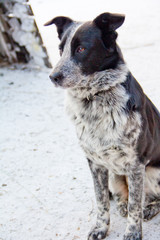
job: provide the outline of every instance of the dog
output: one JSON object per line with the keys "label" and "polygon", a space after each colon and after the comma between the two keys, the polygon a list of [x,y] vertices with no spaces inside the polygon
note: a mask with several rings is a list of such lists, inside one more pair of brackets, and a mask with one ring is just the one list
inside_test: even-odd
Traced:
{"label": "dog", "polygon": [[88,240],[95,240],[104,239],[107,235],[110,223],[109,208],[109,190],[110,190],[117,204],[117,208],[122,216],[128,216],[126,229],[123,240],[142,240],[142,220],[149,220],[160,212],[160,114],[154,105],[144,93],[141,87],[129,70],[125,62],[120,49],[116,42],[117,34],[116,30],[122,25],[125,19],[124,15],[105,12],[96,17],[93,21],[83,22],[78,22],[63,16],[55,17],[44,25],[47,26],[52,24],[56,25],[60,43],[59,47],[61,58],[55,67],[50,77],[55,86],[59,86],[67,90],[66,109],[74,123],[79,141],[88,161],[93,178],[98,211],[96,223],[88,235]]}

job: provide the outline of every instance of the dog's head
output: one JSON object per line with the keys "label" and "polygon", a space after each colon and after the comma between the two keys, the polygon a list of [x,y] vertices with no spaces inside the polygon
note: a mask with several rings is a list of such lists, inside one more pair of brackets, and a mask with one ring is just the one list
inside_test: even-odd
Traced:
{"label": "dog's head", "polygon": [[92,21],[87,22],[83,23],[74,21],[68,17],[64,17],[60,16],[53,19],[46,23],[45,26],[55,24],[57,28],[58,35],[61,42],[60,43],[59,48],[61,57],[60,60],[54,69],[50,76],[51,79],[56,86],[60,86],[64,88],[87,88],[97,87],[105,83],[106,80],[104,79],[105,71],[112,70],[116,68],[118,64],[123,62],[123,58],[121,53],[116,43],[117,34],[115,30],[123,24],[125,17],[124,15],[107,13],[103,13],[97,17]]}

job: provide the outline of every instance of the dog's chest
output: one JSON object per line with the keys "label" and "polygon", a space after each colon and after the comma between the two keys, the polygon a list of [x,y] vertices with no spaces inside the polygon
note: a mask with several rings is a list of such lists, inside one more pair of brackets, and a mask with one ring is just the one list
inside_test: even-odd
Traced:
{"label": "dog's chest", "polygon": [[67,105],[67,109],[76,127],[77,135],[79,139],[81,147],[82,147],[86,155],[86,157],[98,164],[103,165],[116,173],[120,174],[124,174],[131,163],[136,157],[136,145],[137,141],[140,131],[140,127],[141,123],[139,114],[137,113],[128,114],[125,110],[126,103],[129,97],[123,94],[120,99],[117,95],[117,99],[114,93],[114,100],[112,95],[110,96],[99,96],[92,100],[81,100],[73,98],[70,95],[68,98]]}

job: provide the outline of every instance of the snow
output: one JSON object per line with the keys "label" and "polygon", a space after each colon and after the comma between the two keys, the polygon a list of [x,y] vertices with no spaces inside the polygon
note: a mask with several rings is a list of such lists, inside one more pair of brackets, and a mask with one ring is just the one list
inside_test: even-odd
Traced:
{"label": "snow", "polygon": [[[64,111],[64,90],[54,88],[48,77],[51,70],[45,68],[37,69],[17,69],[11,67],[0,69],[0,86],[1,90],[0,97],[0,170],[0,240],[87,240],[87,234],[95,221],[96,213],[96,205],[92,180],[88,165],[83,153],[78,144],[74,128]],[[37,22],[52,61],[53,65],[59,60],[57,47],[58,43],[57,34],[54,26],[48,27],[43,27],[44,23],[55,16],[66,15],[77,20],[88,20],[92,19],[102,12],[106,11],[126,13],[126,22],[119,31],[119,44],[122,48],[126,60],[132,72],[156,106],[160,109],[160,14],[160,0],[139,0],[130,1],[102,0],[97,3],[89,0],[80,2],[74,1],[52,1],[32,0],[31,3],[36,16]],[[121,239],[125,230],[126,219],[119,216],[114,202],[111,200],[111,224],[109,235],[106,239],[110,240]],[[160,230],[160,214],[151,221],[143,224],[144,240],[159,240]]]}

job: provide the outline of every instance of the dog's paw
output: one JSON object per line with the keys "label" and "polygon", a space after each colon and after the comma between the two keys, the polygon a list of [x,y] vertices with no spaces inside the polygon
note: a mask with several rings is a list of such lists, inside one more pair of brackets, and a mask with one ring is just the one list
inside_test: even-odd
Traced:
{"label": "dog's paw", "polygon": [[142,233],[140,232],[132,232],[134,233],[129,232],[131,233],[126,233],[124,236],[123,240],[142,240]]}
{"label": "dog's paw", "polygon": [[120,202],[117,207],[117,208],[119,212],[122,217],[126,217],[128,214],[128,202],[126,201],[124,202]]}
{"label": "dog's paw", "polygon": [[107,236],[108,228],[103,228],[105,227],[102,228],[94,227],[90,232],[88,236],[88,240],[99,240],[103,239]]}
{"label": "dog's paw", "polygon": [[159,209],[156,208],[156,205],[152,204],[151,204],[147,206],[146,206],[144,210],[143,211],[143,219],[144,221],[148,221],[152,219],[153,217],[159,213]]}

